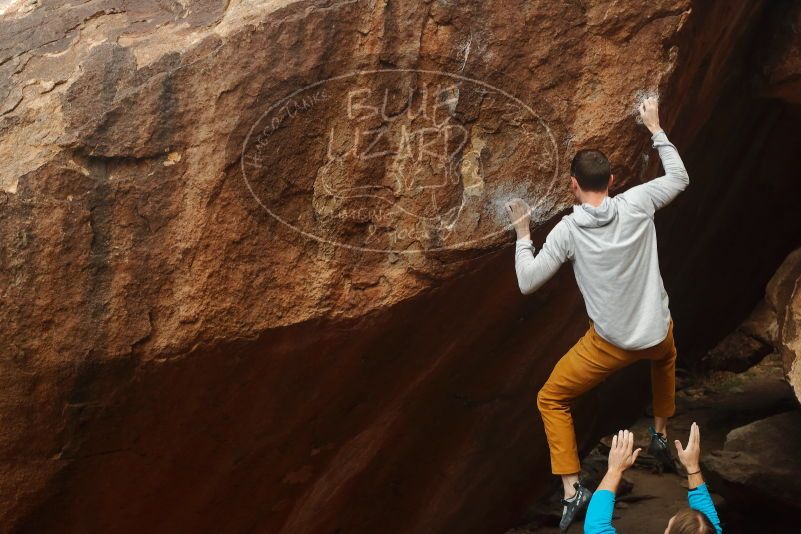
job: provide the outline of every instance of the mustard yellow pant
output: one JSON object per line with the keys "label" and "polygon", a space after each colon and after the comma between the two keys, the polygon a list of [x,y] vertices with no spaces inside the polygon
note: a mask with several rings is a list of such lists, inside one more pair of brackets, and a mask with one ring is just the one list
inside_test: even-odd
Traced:
{"label": "mustard yellow pant", "polygon": [[671,321],[666,339],[655,346],[640,350],[626,350],[619,348],[600,337],[591,324],[589,330],[558,362],[537,397],[537,404],[543,420],[550,451],[552,471],[556,475],[579,473],[580,464],[570,406],[574,399],[597,385],[612,373],[639,360],[646,359],[651,360],[651,374],[654,416],[669,417],[675,413],[675,370],[676,350],[673,338],[673,325]]}

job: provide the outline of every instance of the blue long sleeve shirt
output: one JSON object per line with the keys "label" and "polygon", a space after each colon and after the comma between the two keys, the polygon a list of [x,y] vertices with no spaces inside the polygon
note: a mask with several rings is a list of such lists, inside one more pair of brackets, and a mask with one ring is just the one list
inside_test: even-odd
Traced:
{"label": "blue long sleeve shirt", "polygon": [[[594,493],[589,505],[584,524],[584,534],[615,534],[616,530],[612,524],[615,499],[615,494],[608,490],[599,490]],[[701,485],[688,491],[688,502],[690,507],[704,514],[714,526],[717,534],[722,534],[722,530],[717,513],[706,484]]]}
{"label": "blue long sleeve shirt", "polygon": [[717,534],[722,534],[722,528],[715,507],[705,483],[697,487],[688,491],[688,500],[690,508],[697,510],[705,515],[710,521],[714,527]]}

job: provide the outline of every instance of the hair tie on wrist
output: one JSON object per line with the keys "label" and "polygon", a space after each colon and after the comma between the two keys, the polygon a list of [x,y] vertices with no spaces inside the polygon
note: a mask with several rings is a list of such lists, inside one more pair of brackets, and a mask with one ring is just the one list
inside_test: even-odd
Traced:
{"label": "hair tie on wrist", "polygon": [[691,473],[687,473],[688,476],[695,475],[701,473],[701,472],[700,468],[698,471]]}

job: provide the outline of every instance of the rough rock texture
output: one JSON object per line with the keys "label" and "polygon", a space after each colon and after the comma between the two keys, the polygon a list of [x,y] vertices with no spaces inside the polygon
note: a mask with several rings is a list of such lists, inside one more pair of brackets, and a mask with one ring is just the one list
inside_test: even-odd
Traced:
{"label": "rough rock texture", "polygon": [[773,310],[765,301],[761,301],[751,314],[737,329],[722,340],[700,360],[704,370],[719,370],[740,373],[750,368],[761,361],[764,357],[773,352],[776,341],[777,329],[776,315]]}
{"label": "rough rock texture", "polygon": [[767,14],[771,20],[767,25],[775,30],[765,35],[769,44],[763,51],[761,61],[765,85],[764,92],[765,96],[777,97],[796,106],[801,105],[801,57],[797,52],[801,47],[801,9],[795,1],[781,0],[782,8],[771,11]]}
{"label": "rough rock texture", "polygon": [[766,299],[775,311],[777,319],[777,334],[776,339],[777,347],[782,356],[782,360],[786,378],[793,389],[797,398],[801,401],[801,289],[798,284],[801,279],[801,248],[790,254],[778,269],[768,285],[766,292]]}
{"label": "rough rock texture", "polygon": [[769,516],[795,518],[801,508],[801,479],[797,476],[801,469],[801,457],[794,445],[801,440],[801,412],[795,410],[769,417],[732,430],[727,436],[723,450],[714,452],[704,457],[702,462],[711,484],[735,506],[744,506]]}
{"label": "rough rock texture", "polygon": [[[0,2],[0,401],[0,523],[6,530],[36,532],[490,532],[508,526],[549,479],[546,448],[533,399],[555,361],[586,327],[583,305],[567,269],[534,298],[518,296],[499,206],[513,194],[535,199],[537,242],[570,204],[565,171],[570,151],[580,146],[601,146],[613,160],[621,188],[658,172],[646,133],[633,119],[634,102],[648,90],[663,93],[663,124],[685,154],[695,186],[658,222],[666,253],[664,268],[684,345],[703,348],[744,317],[795,234],[797,185],[778,170],[791,167],[784,149],[800,140],[782,91],[768,95],[769,82],[744,95],[741,82],[754,66],[745,52],[787,7],[750,1],[571,2],[323,1],[6,1]],[[580,402],[576,410],[581,441],[636,414],[648,388],[640,368],[632,368]],[[713,328],[695,327],[693,302],[701,295],[726,295]],[[748,225],[746,236],[779,226],[743,259],[736,224]],[[314,87],[314,83],[359,70],[392,70],[393,74],[362,74]],[[395,145],[371,144],[387,126]],[[723,183],[722,204],[703,213]],[[358,144],[377,157],[349,158]],[[420,132],[417,145],[402,145],[409,131]],[[757,199],[748,218],[738,207]],[[303,98],[281,100],[304,87]],[[721,237],[732,249],[720,255]]]}
{"label": "rough rock texture", "polygon": [[[789,59],[801,55],[793,41],[778,36],[792,36],[801,6],[795,1],[770,2],[748,37],[737,40],[727,32],[717,40],[704,42],[707,49],[726,52],[744,61],[724,63],[714,57],[703,59],[704,76],[687,86],[673,131],[694,140],[683,153],[692,177],[697,177],[686,194],[679,197],[670,209],[657,214],[661,265],[682,351],[685,356],[702,356],[710,347],[710,341],[717,342],[734,330],[764,296],[765,285],[789,252],[801,244],[801,221],[794,206],[800,188],[792,168],[801,133],[795,126],[800,116],[798,107],[791,98],[776,98],[776,85],[765,69],[783,58]],[[733,3],[698,3],[693,6],[695,12],[711,9],[736,9]],[[724,87],[706,87],[713,79],[725,80]],[[709,20],[716,20],[733,14],[714,13]],[[693,48],[690,56],[703,55],[701,49]]]}
{"label": "rough rock texture", "polygon": [[763,344],[772,346],[776,345],[778,333],[778,325],[775,311],[766,300],[762,299],[759,303],[742,324],[738,327],[738,331],[745,335],[750,337]]}
{"label": "rough rock texture", "polygon": [[704,368],[709,369],[742,372],[759,362],[762,358],[772,352],[772,346],[764,343],[753,337],[749,336],[738,330],[725,338],[717,345],[703,358]]}

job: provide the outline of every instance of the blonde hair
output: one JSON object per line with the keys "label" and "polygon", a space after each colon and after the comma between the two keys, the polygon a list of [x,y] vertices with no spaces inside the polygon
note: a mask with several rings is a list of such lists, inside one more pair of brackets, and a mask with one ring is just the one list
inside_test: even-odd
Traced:
{"label": "blonde hair", "polygon": [[690,508],[686,508],[675,515],[670,525],[669,534],[715,534],[715,529],[708,517],[697,510]]}

